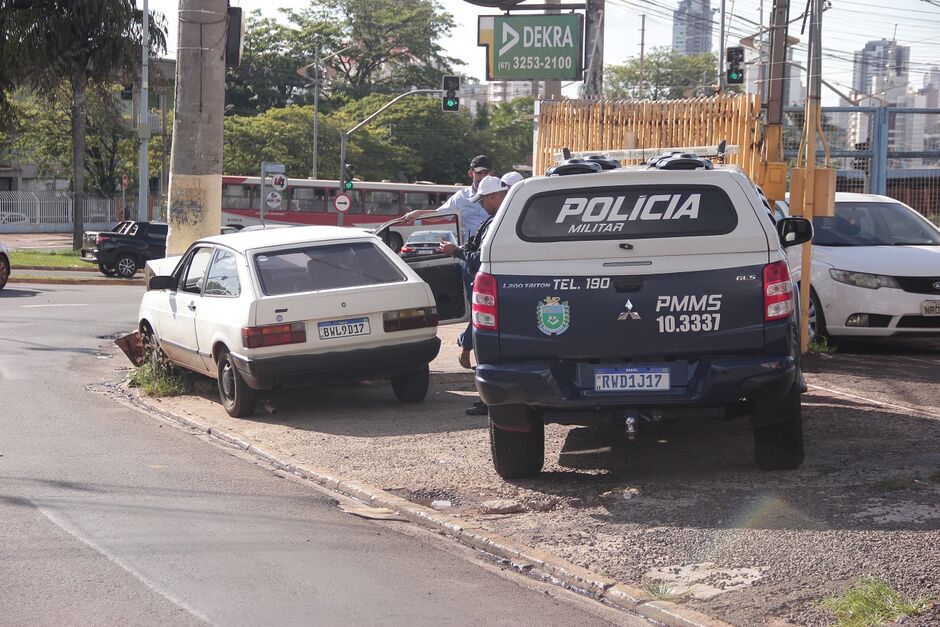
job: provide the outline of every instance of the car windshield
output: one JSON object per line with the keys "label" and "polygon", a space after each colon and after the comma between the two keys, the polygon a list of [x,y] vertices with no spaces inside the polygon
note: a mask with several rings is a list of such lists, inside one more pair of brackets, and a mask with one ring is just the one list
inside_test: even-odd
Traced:
{"label": "car windshield", "polygon": [[254,255],[254,259],[263,292],[267,295],[275,295],[374,285],[405,281],[405,276],[383,252],[370,242],[320,245],[306,245],[286,250],[268,251]]}
{"label": "car windshield", "polygon": [[940,245],[940,230],[931,226],[912,210],[899,203],[885,202],[837,202],[835,206],[835,217],[814,217],[814,244],[825,246],[859,246]]}
{"label": "car windshield", "polygon": [[407,244],[437,244],[442,240],[457,244],[456,243],[456,239],[452,232],[446,231],[420,231],[412,234],[407,240]]}

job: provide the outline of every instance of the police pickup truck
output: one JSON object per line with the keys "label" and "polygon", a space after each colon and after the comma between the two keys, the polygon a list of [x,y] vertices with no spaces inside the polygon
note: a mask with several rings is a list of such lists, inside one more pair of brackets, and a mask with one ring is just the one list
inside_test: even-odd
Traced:
{"label": "police pickup truck", "polygon": [[791,279],[783,248],[811,240],[813,226],[803,218],[787,218],[774,222],[762,193],[741,170],[689,154],[674,153],[628,169],[601,158],[565,161],[549,171],[549,176],[532,178],[513,186],[483,240],[481,269],[475,280],[471,306],[477,357],[476,387],[489,409],[491,448],[495,468],[504,479],[538,475],[544,463],[544,423],[614,427],[632,435],[647,421],[685,417],[702,419],[749,415],[753,429],[755,464],[764,469],[794,469],[803,461],[800,363],[797,290]]}

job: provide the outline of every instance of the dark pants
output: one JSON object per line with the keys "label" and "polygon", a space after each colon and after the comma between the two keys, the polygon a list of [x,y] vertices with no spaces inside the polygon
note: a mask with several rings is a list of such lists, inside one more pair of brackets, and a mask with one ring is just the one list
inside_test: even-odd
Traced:
{"label": "dark pants", "polygon": [[[474,275],[469,272],[466,261],[461,261],[460,265],[467,302],[470,303],[472,296],[472,290]],[[468,351],[473,349],[473,328],[471,321],[466,329],[458,338],[458,345]]]}

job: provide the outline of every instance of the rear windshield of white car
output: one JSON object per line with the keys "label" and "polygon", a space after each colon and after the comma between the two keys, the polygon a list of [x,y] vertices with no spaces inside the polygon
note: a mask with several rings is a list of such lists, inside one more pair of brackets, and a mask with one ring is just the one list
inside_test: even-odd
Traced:
{"label": "rear windshield of white car", "polygon": [[309,245],[296,248],[254,254],[254,260],[263,294],[274,295],[366,286],[406,281],[406,277],[383,252],[370,242],[359,242],[327,245]]}
{"label": "rear windshield of white car", "polygon": [[738,220],[734,206],[724,191],[716,187],[690,186],[629,187],[587,188],[555,191],[536,195],[529,199],[518,225],[518,233],[521,239],[528,241],[573,241],[634,238],[632,239],[721,235],[729,233],[736,228]]}

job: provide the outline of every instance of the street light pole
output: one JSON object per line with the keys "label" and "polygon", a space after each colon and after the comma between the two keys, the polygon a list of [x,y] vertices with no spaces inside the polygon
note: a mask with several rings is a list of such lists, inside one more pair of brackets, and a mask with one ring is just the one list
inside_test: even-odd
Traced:
{"label": "street light pole", "polygon": [[313,129],[312,168],[311,179],[317,179],[318,138],[318,113],[319,103],[320,81],[320,51],[319,47],[316,51],[315,76],[314,85],[314,106]]}
{"label": "street light pole", "polygon": [[143,13],[141,87],[139,101],[138,136],[140,141],[139,168],[138,221],[146,221],[148,217],[149,172],[148,149],[150,134],[150,121],[148,85],[149,81],[149,13],[148,0],[143,0]]}

